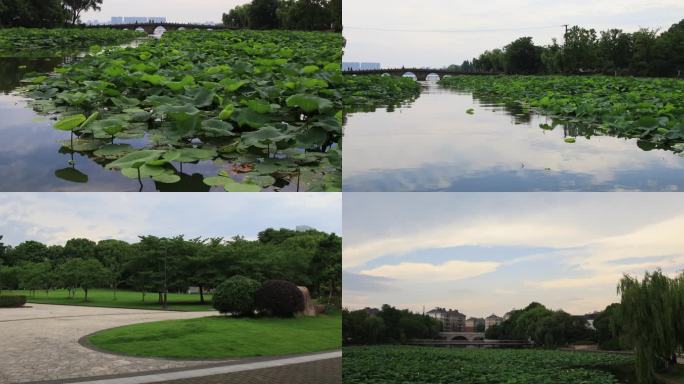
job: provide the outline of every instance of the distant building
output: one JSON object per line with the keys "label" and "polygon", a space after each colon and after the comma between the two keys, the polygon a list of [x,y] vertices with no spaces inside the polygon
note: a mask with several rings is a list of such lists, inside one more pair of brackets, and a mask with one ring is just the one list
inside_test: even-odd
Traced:
{"label": "distant building", "polygon": [[595,319],[599,316],[600,312],[592,312],[594,313],[587,314],[582,317],[587,321],[589,329],[595,330],[594,323]]}
{"label": "distant building", "polygon": [[381,63],[363,62],[343,62],[342,66],[342,70],[345,71],[371,70],[377,70],[381,69]]}
{"label": "distant building", "polygon": [[166,23],[166,17],[124,17],[118,16],[120,17],[111,17],[111,24],[115,25],[120,24],[133,24],[162,23]]}
{"label": "distant building", "polygon": [[491,315],[485,319],[485,330],[490,328],[492,326],[497,325],[504,321],[504,319],[494,314]]}
{"label": "distant building", "polygon": [[300,226],[296,226],[296,231],[299,232],[305,232],[311,230],[315,230],[315,228],[305,225],[298,225]]}
{"label": "distant building", "polygon": [[478,325],[480,325],[480,323],[483,327],[485,323],[485,319],[481,318],[479,318],[471,317],[466,320],[465,325],[465,332],[477,332]]}
{"label": "distant building", "polygon": [[503,317],[503,319],[504,321],[510,319],[510,317],[511,317],[515,310],[516,309],[512,310],[506,313]]}
{"label": "distant building", "polygon": [[442,330],[445,332],[462,332],[465,330],[465,326],[466,316],[457,310],[446,309],[438,307],[426,313],[430,317],[434,318],[442,323]]}
{"label": "distant building", "polygon": [[362,310],[365,311],[369,317],[374,317],[379,315],[381,311],[380,309],[367,307]]}

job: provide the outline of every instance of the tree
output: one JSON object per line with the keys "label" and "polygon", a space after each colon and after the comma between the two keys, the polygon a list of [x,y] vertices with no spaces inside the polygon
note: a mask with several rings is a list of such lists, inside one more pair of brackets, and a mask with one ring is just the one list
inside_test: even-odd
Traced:
{"label": "tree", "polygon": [[0,27],[46,27],[44,28],[56,27],[64,24],[65,15],[61,0],[0,0]]}
{"label": "tree", "polygon": [[110,285],[113,290],[113,299],[117,300],[117,287],[121,284],[125,266],[125,262],[129,258],[131,249],[129,244],[123,241],[117,240],[101,240],[97,245],[96,254],[98,259],[108,271]]}
{"label": "tree", "polygon": [[67,241],[64,247],[63,252],[67,258],[76,258],[85,259],[92,258],[96,257],[97,253],[97,244],[93,241],[88,239],[80,238],[75,238]]}
{"label": "tree", "polygon": [[574,73],[579,72],[584,72],[593,70],[598,67],[598,45],[596,31],[593,29],[585,29],[574,25],[565,35],[565,41],[563,49],[563,67],[565,71]]}
{"label": "tree", "polygon": [[75,25],[80,19],[80,14],[85,11],[92,10],[96,11],[100,11],[103,0],[63,0],[64,8],[70,17],[70,24]]}
{"label": "tree", "polygon": [[593,325],[596,330],[596,336],[601,350],[619,350],[630,349],[624,334],[621,304],[615,303],[606,307],[602,312],[598,314],[593,323]]}
{"label": "tree", "polygon": [[627,69],[631,58],[633,54],[632,49],[632,40],[630,35],[618,29],[613,29],[600,32],[601,37],[598,43],[599,54],[602,62],[603,70],[616,73]]}
{"label": "tree", "polygon": [[343,27],[343,5],[342,0],[330,0],[328,4],[328,8],[330,13],[330,17],[332,28],[335,32],[341,32]]}
{"label": "tree", "polygon": [[257,29],[273,29],[278,28],[277,10],[278,6],[278,0],[253,0],[249,9],[250,28]]}
{"label": "tree", "polygon": [[331,15],[328,6],[327,0],[297,0],[289,9],[288,25],[282,26],[288,29],[305,30],[326,30],[331,28]]}
{"label": "tree", "polygon": [[341,303],[341,285],[342,263],[341,247],[342,239],[338,236],[334,234],[330,234],[323,240],[319,242],[309,267],[309,273],[312,277],[312,291],[315,296],[326,298],[326,304],[330,305],[335,301]]}
{"label": "tree", "polygon": [[618,292],[621,296],[621,309],[620,313],[628,340],[634,345],[635,351],[637,380],[639,384],[650,384],[654,382],[656,371],[668,368],[673,365],[673,357],[678,347],[684,346],[684,329],[681,318],[684,299],[684,291],[682,284],[684,274],[676,280],[670,279],[659,270],[652,273],[646,273],[641,281],[636,278],[625,275],[618,284]]}
{"label": "tree", "polygon": [[632,34],[633,48],[633,55],[631,59],[630,70],[633,73],[640,76],[645,76],[654,74],[655,70],[654,62],[656,57],[657,30],[642,29]]}
{"label": "tree", "polygon": [[34,295],[36,290],[45,290],[47,291],[55,285],[54,277],[50,263],[46,262],[34,263],[36,262],[27,262],[20,265],[18,276],[19,288],[30,291]]}
{"label": "tree", "polygon": [[541,48],[534,45],[531,37],[522,37],[507,45],[504,50],[505,62],[505,69],[507,73],[516,74],[535,74],[539,72],[542,66],[541,57]]}
{"label": "tree", "polygon": [[9,257],[11,265],[21,264],[19,263],[26,262],[39,263],[49,259],[48,247],[44,244],[37,241],[25,241],[13,248]]}
{"label": "tree", "polygon": [[74,288],[81,288],[84,292],[84,301],[88,302],[88,294],[90,289],[104,286],[102,282],[108,279],[108,273],[104,266],[95,258],[87,259],[72,259],[63,264],[60,273],[62,280],[67,287]]}
{"label": "tree", "polygon": [[240,316],[250,316],[254,314],[255,308],[255,299],[257,290],[259,290],[260,285],[257,281],[241,276],[235,276],[219,284],[213,297],[212,304],[214,308],[223,314],[234,314]]}
{"label": "tree", "polygon": [[681,77],[684,70],[684,19],[677,24],[675,24],[657,38],[656,45],[654,63],[655,69],[658,75],[669,76],[674,76]]}
{"label": "tree", "polygon": [[19,267],[0,266],[0,295],[3,289],[10,290],[14,290],[19,288]]}
{"label": "tree", "polygon": [[244,4],[235,7],[226,14],[224,12],[222,19],[223,23],[226,27],[235,28],[250,28],[250,22],[251,4]]}

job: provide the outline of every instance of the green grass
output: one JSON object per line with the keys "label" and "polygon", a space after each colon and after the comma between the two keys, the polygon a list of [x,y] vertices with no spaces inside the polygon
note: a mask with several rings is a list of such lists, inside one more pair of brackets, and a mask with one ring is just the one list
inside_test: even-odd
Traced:
{"label": "green grass", "polygon": [[320,316],[287,319],[272,318],[244,319],[221,317],[210,317],[187,320],[175,320],[133,325],[102,331],[89,337],[89,342],[97,348],[113,352],[134,356],[197,359],[211,359],[245,357],[269,356],[317,352],[341,348],[341,316]]}
{"label": "green grass", "polygon": [[[161,304],[157,303],[158,297],[157,293],[148,293],[143,303],[142,296],[140,292],[128,291],[117,291],[117,299],[114,300],[112,290],[106,289],[93,289],[89,291],[88,298],[88,302],[84,302],[84,292],[80,289],[76,291],[75,297],[69,298],[67,290],[57,290],[47,293],[44,291],[35,291],[35,297],[26,291],[3,291],[2,295],[8,294],[26,295],[29,303],[85,306],[159,310],[163,309]],[[214,309],[211,306],[211,295],[204,295],[206,304],[200,304],[200,299],[199,294],[185,294],[169,293],[168,297],[170,310],[183,311],[209,311]]]}

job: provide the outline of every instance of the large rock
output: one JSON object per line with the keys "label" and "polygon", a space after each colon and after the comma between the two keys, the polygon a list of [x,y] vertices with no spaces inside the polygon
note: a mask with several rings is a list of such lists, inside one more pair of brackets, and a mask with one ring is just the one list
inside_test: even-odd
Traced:
{"label": "large rock", "polygon": [[312,301],[310,293],[307,287],[299,286],[298,288],[302,293],[304,297],[304,309],[300,314],[307,316],[316,316],[316,310]]}

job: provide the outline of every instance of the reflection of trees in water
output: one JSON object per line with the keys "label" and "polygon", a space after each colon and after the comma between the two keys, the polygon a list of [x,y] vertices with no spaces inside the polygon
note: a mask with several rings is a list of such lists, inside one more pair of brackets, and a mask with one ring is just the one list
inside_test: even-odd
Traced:
{"label": "reflection of trees in water", "polygon": [[44,58],[0,58],[0,91],[6,94],[18,87],[22,78],[31,73],[46,73],[50,72],[56,67],[64,62],[63,58],[56,57]]}

